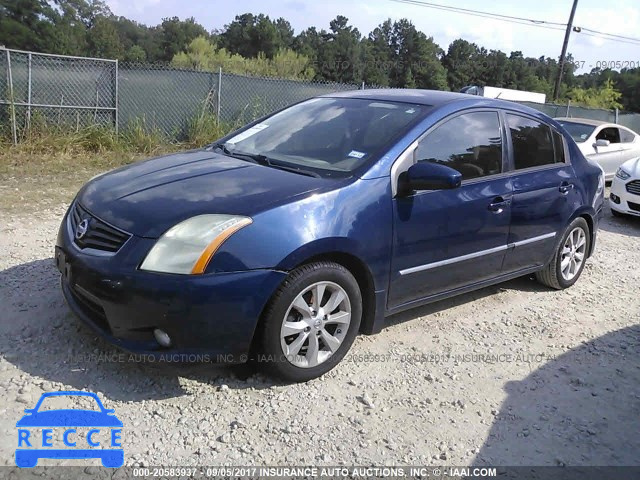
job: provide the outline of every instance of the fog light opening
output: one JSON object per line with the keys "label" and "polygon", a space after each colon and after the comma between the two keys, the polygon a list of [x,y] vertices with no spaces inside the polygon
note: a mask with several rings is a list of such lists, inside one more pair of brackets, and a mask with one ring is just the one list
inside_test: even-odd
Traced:
{"label": "fog light opening", "polygon": [[620,204],[620,197],[612,193],[610,195],[610,199],[616,204]]}
{"label": "fog light opening", "polygon": [[153,333],[156,340],[162,347],[170,347],[172,342],[170,337],[167,333],[160,329],[154,329]]}

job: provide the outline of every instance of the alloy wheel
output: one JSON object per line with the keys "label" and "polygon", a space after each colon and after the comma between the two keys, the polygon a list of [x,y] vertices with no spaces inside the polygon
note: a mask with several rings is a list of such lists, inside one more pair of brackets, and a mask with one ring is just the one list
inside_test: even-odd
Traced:
{"label": "alloy wheel", "polygon": [[586,248],[586,236],[585,232],[580,226],[571,231],[566,240],[561,253],[561,260],[560,269],[563,277],[566,281],[570,281],[579,273],[585,258]]}
{"label": "alloy wheel", "polygon": [[326,362],[341,346],[347,334],[351,320],[352,309],[349,297],[345,290],[339,285],[333,282],[325,281],[312,284],[299,293],[289,307],[283,321],[280,334],[282,352],[290,363],[301,368],[310,368]]}

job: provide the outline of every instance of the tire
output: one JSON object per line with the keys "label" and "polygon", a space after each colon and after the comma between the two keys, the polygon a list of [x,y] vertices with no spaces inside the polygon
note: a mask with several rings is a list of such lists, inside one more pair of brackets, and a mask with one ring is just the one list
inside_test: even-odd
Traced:
{"label": "tire", "polygon": [[[300,266],[291,272],[270,300],[264,312],[258,331],[258,347],[255,362],[261,369],[286,381],[303,382],[320,376],[332,369],[346,354],[358,333],[362,314],[362,295],[357,281],[347,269],[333,262],[321,261]],[[316,297],[320,297],[320,304],[316,304]]]}
{"label": "tire", "polygon": [[[558,289],[564,289],[573,285],[579,278],[584,268],[591,243],[590,231],[587,223],[584,218],[580,217],[573,220],[565,232],[557,247],[554,255],[550,262],[541,270],[535,273],[536,279],[541,283],[551,288]],[[572,250],[572,244],[576,248]]]}

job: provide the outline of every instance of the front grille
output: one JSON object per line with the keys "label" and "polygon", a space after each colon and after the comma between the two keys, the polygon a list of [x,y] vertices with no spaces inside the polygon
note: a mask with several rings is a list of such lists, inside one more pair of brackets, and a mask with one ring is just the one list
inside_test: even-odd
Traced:
{"label": "front grille", "polygon": [[640,180],[635,180],[626,184],[626,188],[627,192],[632,193],[630,194],[640,195]]}
{"label": "front grille", "polygon": [[[87,248],[116,253],[132,235],[115,228],[94,216],[84,208],[77,201],[72,208],[70,217],[73,235],[75,244],[82,249]],[[86,221],[83,225],[86,229],[82,235],[78,225]]]}
{"label": "front grille", "polygon": [[640,204],[635,203],[631,202],[627,202],[629,206],[629,208],[635,211],[636,211],[640,212]]}

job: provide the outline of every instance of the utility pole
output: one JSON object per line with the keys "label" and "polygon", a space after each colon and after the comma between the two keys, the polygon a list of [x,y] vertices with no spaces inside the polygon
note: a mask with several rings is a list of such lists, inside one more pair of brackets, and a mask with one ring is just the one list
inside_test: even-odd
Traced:
{"label": "utility pole", "polygon": [[574,0],[572,8],[566,30],[563,44],[560,58],[558,74],[556,80],[554,88],[553,97],[554,100],[557,100],[559,93],[560,86],[564,67],[567,48],[570,35],[572,29],[573,21],[578,1],[579,0]]}

